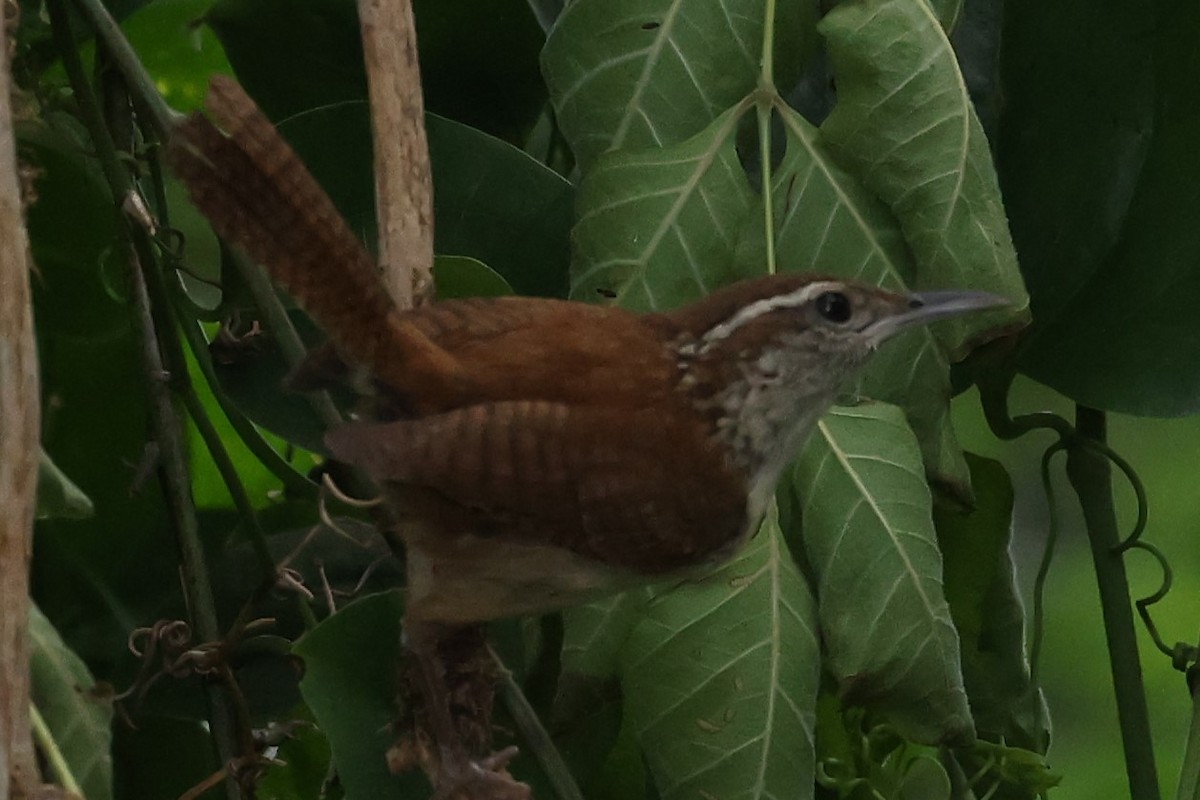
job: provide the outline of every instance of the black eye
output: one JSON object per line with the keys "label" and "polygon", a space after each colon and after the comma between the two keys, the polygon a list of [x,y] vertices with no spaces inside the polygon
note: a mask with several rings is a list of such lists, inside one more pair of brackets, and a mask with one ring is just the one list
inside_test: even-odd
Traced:
{"label": "black eye", "polygon": [[839,292],[824,292],[816,298],[816,310],[826,320],[836,323],[844,323],[848,321],[852,314],[851,302],[846,295]]}

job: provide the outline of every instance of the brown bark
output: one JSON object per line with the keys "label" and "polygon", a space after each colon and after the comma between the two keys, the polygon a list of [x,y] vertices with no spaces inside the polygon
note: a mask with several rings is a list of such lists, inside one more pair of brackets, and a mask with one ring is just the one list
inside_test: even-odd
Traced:
{"label": "brown bark", "polygon": [[379,259],[387,289],[400,309],[410,308],[432,298],[433,228],[432,189],[417,52],[417,42],[410,0],[358,0],[358,5],[369,90],[372,121],[377,214],[379,225]]}
{"label": "brown bark", "polygon": [[0,35],[0,141],[0,763],[8,767],[7,781],[0,782],[0,798],[8,794],[15,798],[31,797],[39,783],[30,728],[29,705],[28,574],[36,496],[40,417],[37,368],[30,301],[27,239],[23,222],[11,115],[8,38]]}

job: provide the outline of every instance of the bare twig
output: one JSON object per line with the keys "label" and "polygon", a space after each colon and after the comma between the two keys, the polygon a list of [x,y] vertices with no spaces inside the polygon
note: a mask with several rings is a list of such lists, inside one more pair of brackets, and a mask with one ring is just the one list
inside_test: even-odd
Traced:
{"label": "bare twig", "polygon": [[28,279],[27,240],[22,217],[11,116],[8,47],[8,36],[0,36],[0,141],[0,510],[0,632],[0,763],[7,764],[8,786],[0,786],[0,794],[31,795],[39,782],[31,734],[29,706],[28,574],[39,458],[39,393]]}
{"label": "bare twig", "polygon": [[432,187],[411,0],[357,0],[369,89],[373,136],[376,206],[379,229],[379,258],[387,291],[401,309],[413,308],[432,298],[433,228]]}

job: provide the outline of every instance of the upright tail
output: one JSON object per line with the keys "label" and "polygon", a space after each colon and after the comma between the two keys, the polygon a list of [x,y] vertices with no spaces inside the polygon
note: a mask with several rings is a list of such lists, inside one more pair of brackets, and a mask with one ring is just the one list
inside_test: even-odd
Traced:
{"label": "upright tail", "polygon": [[459,379],[457,361],[406,321],[385,290],[373,260],[303,163],[249,96],[231,79],[220,75],[212,80],[205,107],[224,131],[198,112],[175,124],[168,143],[167,161],[188,189],[191,198],[221,236],[241,247],[267,270],[328,332],[344,356],[368,368],[383,384],[406,395],[415,385]]}

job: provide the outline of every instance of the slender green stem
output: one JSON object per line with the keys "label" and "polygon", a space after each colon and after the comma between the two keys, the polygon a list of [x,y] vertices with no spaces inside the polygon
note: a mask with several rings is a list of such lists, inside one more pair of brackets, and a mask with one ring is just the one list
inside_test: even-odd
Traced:
{"label": "slender green stem", "polygon": [[[287,362],[293,368],[299,365],[306,356],[306,349],[266,273],[242,254],[223,246],[223,256],[231,261],[241,276],[274,335]],[[327,392],[308,392],[309,400],[318,416],[329,428],[341,424],[343,420],[339,411]]]}
{"label": "slender green stem", "polygon": [[185,317],[180,324],[186,342],[205,380],[234,431],[247,448],[263,466],[282,482],[286,491],[295,497],[316,499],[319,487],[298,471],[271,446],[253,424],[233,403],[224,392],[215,373],[207,347],[208,343],[198,323],[194,320],[190,320],[177,308],[177,313]]}
{"label": "slender green stem", "polygon": [[1050,468],[1053,456],[1066,448],[1061,441],[1049,446],[1043,455],[1041,465],[1041,478],[1044,492],[1047,502],[1049,519],[1043,553],[1037,572],[1034,584],[1029,656],[1030,670],[1030,681],[1033,686],[1038,686],[1040,677],[1040,660],[1045,628],[1044,617],[1044,604],[1045,589],[1057,542],[1059,530],[1057,499],[1054,491]]}
{"label": "slender green stem", "polygon": [[[171,294],[179,325],[189,349],[218,405],[238,437],[259,462],[282,482],[286,490],[295,497],[314,498],[318,495],[316,485],[295,469],[267,442],[256,428],[226,395],[213,367],[208,348],[208,342],[186,296],[186,290],[178,270],[170,269],[175,279]],[[162,169],[158,158],[152,155],[149,161],[155,211],[162,226],[170,228],[169,210],[166,200]],[[231,497],[235,490],[231,487]]]}
{"label": "slender green stem", "polygon": [[559,800],[584,800],[571,772],[526,696],[496,652],[488,645],[488,651],[499,673],[499,686],[502,698],[523,737],[542,767]]}
{"label": "slender green stem", "polygon": [[759,152],[761,193],[763,204],[764,237],[766,246],[766,266],[768,274],[775,274],[777,270],[775,247],[775,225],[773,203],[772,147],[771,124],[774,105],[777,95],[773,81],[774,0],[766,1],[759,80],[755,97]]}
{"label": "slender green stem", "polygon": [[1192,714],[1187,742],[1176,798],[1180,800],[1200,800],[1200,667],[1194,665],[1186,672],[1192,701]]}
{"label": "slender green stem", "polygon": [[764,4],[764,19],[762,53],[762,59],[760,65],[760,73],[759,86],[774,91],[773,66],[773,51],[775,35],[775,24],[776,4],[775,0],[767,0]]}
{"label": "slender green stem", "polygon": [[[1127,576],[1125,571],[1111,485],[1111,461],[1097,449],[1085,446],[1069,448],[1067,466],[1068,478],[1080,501],[1091,547],[1098,583],[1126,764],[1131,800],[1157,800],[1161,797],[1155,765],[1152,739]],[[1103,446],[1106,436],[1106,420],[1103,412],[1078,405],[1076,416],[1076,428],[1080,436]]]}
{"label": "slender green stem", "polygon": [[[113,139],[91,86],[86,77],[70,33],[66,10],[61,0],[47,0],[54,40],[112,195],[119,217],[119,229],[127,255],[134,310],[134,322],[140,338],[151,403],[151,425],[160,456],[162,483],[180,551],[185,598],[199,635],[210,642],[220,639],[220,631],[191,492],[182,426],[174,407],[167,381],[168,374],[147,286],[147,273],[133,228],[122,209],[133,188],[128,172],[119,159]],[[223,763],[238,752],[239,737],[231,711],[219,688],[207,687],[211,722],[218,751]],[[234,780],[226,781],[226,797],[236,800],[240,793]]]}
{"label": "slender green stem", "polygon": [[79,798],[84,798],[84,794],[57,742],[35,703],[30,703],[30,719],[36,744],[48,764],[50,771],[67,794]]}
{"label": "slender green stem", "polygon": [[132,91],[132,95],[142,111],[152,120],[155,128],[161,137],[165,137],[172,121],[180,115],[168,106],[158,91],[152,78],[142,65],[135,51],[101,0],[71,0],[75,6],[90,23],[100,43],[124,76]]}
{"label": "slender green stem", "polygon": [[762,55],[756,101],[756,106],[760,167],[761,194],[763,201],[767,270],[769,274],[775,274],[777,270],[775,247],[775,224],[773,204],[773,190],[771,124],[774,104],[777,95],[773,80],[773,58],[775,7],[775,0],[766,0],[764,12]]}

